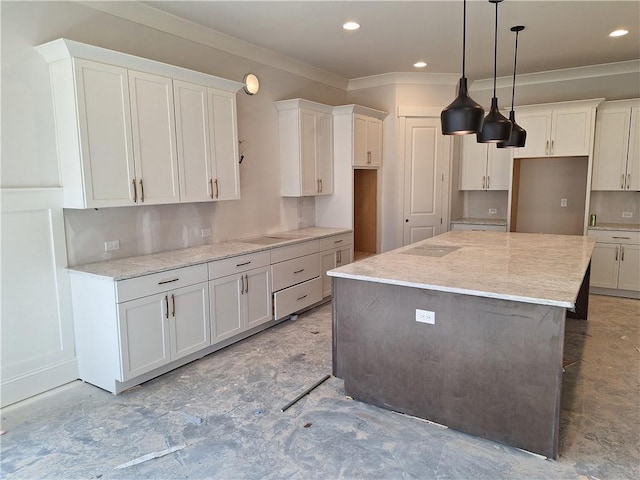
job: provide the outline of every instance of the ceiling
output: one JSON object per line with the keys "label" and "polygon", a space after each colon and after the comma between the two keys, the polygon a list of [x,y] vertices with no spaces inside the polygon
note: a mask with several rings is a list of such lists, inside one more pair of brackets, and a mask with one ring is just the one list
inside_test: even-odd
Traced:
{"label": "ceiling", "polygon": [[[462,58],[462,1],[267,1],[146,1],[146,5],[284,55],[347,79],[352,79],[393,72],[460,73]],[[548,1],[506,0],[498,5],[498,76],[512,75],[515,34],[509,30],[512,25],[523,25],[527,28],[519,35],[518,55],[518,74],[640,59],[640,1],[588,1],[562,0]],[[495,17],[495,6],[487,0],[470,0],[467,4],[467,76],[471,80],[493,77],[493,32]],[[359,30],[350,32],[342,29],[342,23],[352,19],[362,25]],[[624,37],[610,38],[607,34],[618,28],[626,28],[630,33]],[[418,59],[427,62],[428,66],[421,70],[412,66]]]}

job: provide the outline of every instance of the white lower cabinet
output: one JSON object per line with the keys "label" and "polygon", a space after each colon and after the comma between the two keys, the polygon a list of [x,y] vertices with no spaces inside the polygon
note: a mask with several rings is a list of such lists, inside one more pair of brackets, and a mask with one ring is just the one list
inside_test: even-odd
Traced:
{"label": "white lower cabinet", "polygon": [[332,295],[332,283],[331,278],[327,274],[328,271],[350,263],[352,262],[353,252],[352,237],[351,233],[327,238],[321,241],[322,294],[323,299]]}
{"label": "white lower cabinet", "polygon": [[640,292],[640,232],[589,230],[589,236],[597,238],[592,256],[591,264],[590,287],[636,292]]}

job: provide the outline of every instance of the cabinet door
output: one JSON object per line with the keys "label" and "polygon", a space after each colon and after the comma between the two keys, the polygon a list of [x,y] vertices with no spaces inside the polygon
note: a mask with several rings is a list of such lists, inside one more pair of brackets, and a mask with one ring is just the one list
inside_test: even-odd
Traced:
{"label": "cabinet door", "polygon": [[592,190],[620,190],[624,188],[626,180],[624,176],[626,169],[629,146],[630,118],[630,109],[625,108],[617,109],[604,109],[598,112],[596,124],[594,153]]}
{"label": "cabinet door", "polygon": [[168,314],[164,293],[125,302],[118,305],[118,314],[122,376],[121,380],[125,381],[150,371],[166,364],[170,361],[170,345],[168,327]]}
{"label": "cabinet door", "polygon": [[640,117],[640,107],[632,107],[629,145],[629,150],[627,164],[627,189],[629,190],[640,191]]}
{"label": "cabinet door", "polygon": [[318,113],[316,117],[316,151],[315,155],[316,163],[316,176],[320,183],[320,195],[326,195],[333,194],[333,152],[332,129],[332,117],[330,114]]}
{"label": "cabinet door", "polygon": [[245,292],[244,294],[245,300],[246,330],[271,320],[272,318],[272,300],[270,284],[269,266],[263,268],[251,270],[245,274]]}
{"label": "cabinet door", "polygon": [[460,170],[460,190],[484,190],[486,187],[486,175],[487,157],[488,153],[487,144],[476,142],[476,135],[465,135],[462,139],[462,152]]}
{"label": "cabinet door", "polygon": [[210,88],[208,92],[209,104],[209,116],[211,147],[212,156],[214,167],[213,194],[215,199],[220,200],[240,199],[240,193],[239,160],[235,94]]}
{"label": "cabinet door", "polygon": [[354,115],[353,124],[353,160],[352,164],[355,166],[368,166],[367,159],[368,161],[368,141],[367,137],[368,131],[368,124],[367,117],[360,115]]}
{"label": "cabinet door", "polygon": [[171,354],[171,360],[177,359],[205,348],[211,345],[209,309],[208,281],[178,289],[167,294],[167,303],[170,309],[169,322],[170,326]]}
{"label": "cabinet door", "polygon": [[382,162],[382,121],[375,118],[369,118],[367,125],[367,148],[368,156],[367,161],[370,166],[381,166]]}
{"label": "cabinet door", "polygon": [[[65,188],[84,188],[86,207],[126,206],[134,203],[132,183],[135,178],[129,102],[129,90],[127,70],[123,68],[77,59],[74,62],[77,92],[77,111],[78,111],[84,185],[64,185]],[[72,120],[65,118],[57,118],[58,122]]]}
{"label": "cabinet door", "polygon": [[346,265],[352,262],[351,253],[351,246],[344,246],[339,248],[336,254],[336,268],[341,266]]}
{"label": "cabinet door", "polygon": [[336,253],[338,249],[334,249],[322,252],[321,253],[321,261],[322,283],[322,297],[324,298],[330,296],[332,292],[332,283],[331,278],[327,274],[328,271],[334,269],[336,266]]}
{"label": "cabinet door", "polygon": [[209,281],[210,296],[211,332],[212,344],[233,336],[240,333],[244,330],[243,317],[243,310],[241,293],[241,285],[244,275],[233,275]]}
{"label": "cabinet door", "polygon": [[636,291],[640,291],[640,245],[621,245],[618,282],[618,288],[620,289]]}
{"label": "cabinet door", "polygon": [[181,81],[174,81],[174,92],[176,123],[176,136],[181,202],[201,202],[213,200],[214,195],[212,166],[209,139],[209,113],[206,87]]}
{"label": "cabinet door", "polygon": [[487,145],[488,150],[487,173],[486,188],[489,190],[508,190],[510,177],[512,149],[505,148],[501,149],[496,148],[495,143]]}
{"label": "cabinet door", "polygon": [[550,151],[550,156],[586,156],[590,155],[591,124],[591,109],[576,109],[566,110],[562,109],[552,111],[552,129],[550,138],[551,142]]}
{"label": "cabinet door", "polygon": [[617,244],[596,243],[593,252],[591,262],[591,266],[590,285],[595,287],[608,288],[618,288],[618,274],[619,264],[620,246]]}
{"label": "cabinet door", "polygon": [[301,109],[299,118],[300,122],[300,152],[302,191],[302,196],[314,195],[318,194],[320,190],[320,185],[319,180],[316,175],[316,115],[310,111]]}
{"label": "cabinet door", "polygon": [[175,121],[172,80],[170,78],[129,70],[129,85],[131,100],[131,112],[135,168],[138,184],[138,203],[150,204],[177,203],[179,199],[176,146]]}
{"label": "cabinet door", "polygon": [[517,118],[518,124],[527,131],[527,135],[525,147],[514,149],[514,158],[533,157],[546,157],[549,153],[549,141],[551,129],[551,112],[547,111],[541,111],[539,112],[526,112],[518,113]]}

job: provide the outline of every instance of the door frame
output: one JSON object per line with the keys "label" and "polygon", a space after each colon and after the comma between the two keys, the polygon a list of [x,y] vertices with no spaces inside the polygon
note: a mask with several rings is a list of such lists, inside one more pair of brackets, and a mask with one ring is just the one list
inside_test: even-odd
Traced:
{"label": "door frame", "polygon": [[[398,181],[399,191],[401,195],[401,200],[399,203],[399,207],[400,231],[399,229],[400,244],[404,246],[404,227],[406,186],[405,182],[406,148],[406,124],[407,118],[422,118],[439,119],[442,111],[444,107],[410,106],[398,106],[398,121],[399,125],[398,132],[399,138],[401,139],[398,143],[398,158],[402,160],[399,162]],[[448,230],[451,205],[451,182],[453,162],[452,161],[452,136],[446,136],[443,140],[443,160],[447,163],[444,167],[444,177],[442,182],[443,188],[441,193],[442,217],[443,232]]]}

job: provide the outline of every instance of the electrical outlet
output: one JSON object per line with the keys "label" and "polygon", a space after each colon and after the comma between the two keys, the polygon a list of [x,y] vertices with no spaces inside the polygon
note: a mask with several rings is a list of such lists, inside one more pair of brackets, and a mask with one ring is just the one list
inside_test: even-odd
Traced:
{"label": "electrical outlet", "polygon": [[204,239],[204,237],[209,237],[212,235],[212,231],[211,228],[206,228],[201,230],[201,235]]}
{"label": "electrical outlet", "polygon": [[104,247],[105,251],[114,251],[119,250],[120,246],[119,244],[119,240],[116,240],[112,241],[108,241],[104,242]]}
{"label": "electrical outlet", "polygon": [[567,200],[568,199],[564,198],[562,200],[561,198],[560,206],[563,207],[567,207]]}
{"label": "electrical outlet", "polygon": [[495,208],[489,208],[489,214],[492,215],[497,214],[497,209]]}
{"label": "electrical outlet", "polygon": [[416,322],[431,324],[435,324],[435,312],[418,309],[416,309]]}
{"label": "electrical outlet", "polygon": [[622,212],[622,218],[632,218],[633,216],[633,212]]}

